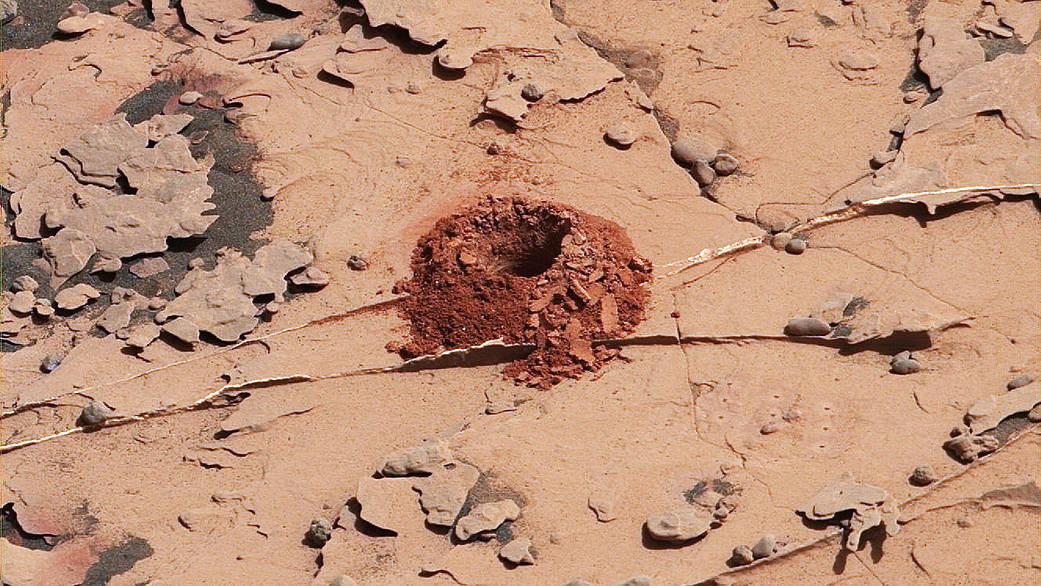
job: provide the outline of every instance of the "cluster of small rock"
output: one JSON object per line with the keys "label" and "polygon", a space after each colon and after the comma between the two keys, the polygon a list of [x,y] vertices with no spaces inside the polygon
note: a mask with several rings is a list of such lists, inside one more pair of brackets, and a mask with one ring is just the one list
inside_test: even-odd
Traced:
{"label": "cluster of small rock", "polygon": [[969,407],[964,417],[964,425],[951,429],[950,438],[943,445],[944,449],[957,460],[964,463],[971,462],[1000,448],[1000,443],[997,437],[990,432],[1003,421],[1012,416],[1025,413],[1028,420],[1032,422],[1041,421],[1041,388],[1031,375],[1023,374],[1014,378],[1007,383],[1005,392],[985,397]]}
{"label": "cluster of small rock", "polygon": [[647,517],[644,526],[647,533],[652,539],[663,542],[676,543],[692,542],[708,533],[712,529],[717,528],[723,524],[736,509],[740,489],[719,480],[705,484],[695,495],[692,491],[688,499],[691,505],[659,512]]}
{"label": "cluster of small rock", "polygon": [[739,162],[734,156],[724,150],[718,148],[705,139],[695,135],[687,135],[679,138],[672,143],[672,154],[675,159],[690,170],[691,175],[702,188],[708,188],[718,177],[731,175],[738,170]]}
{"label": "cluster of small rock", "polygon": [[764,535],[751,546],[743,544],[733,548],[731,558],[728,563],[733,566],[747,565],[752,563],[757,560],[764,559],[772,556],[778,552],[780,548],[784,546],[784,542],[779,542],[774,535],[769,534]]}

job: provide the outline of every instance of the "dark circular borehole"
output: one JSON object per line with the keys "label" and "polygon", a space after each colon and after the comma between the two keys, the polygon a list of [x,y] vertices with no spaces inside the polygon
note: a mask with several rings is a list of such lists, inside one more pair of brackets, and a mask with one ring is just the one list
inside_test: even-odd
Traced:
{"label": "dark circular borehole", "polygon": [[560,254],[563,238],[572,231],[570,219],[553,214],[548,214],[533,224],[525,224],[515,227],[502,237],[502,241],[492,246],[491,252],[492,256],[491,263],[494,272],[502,272],[521,277],[533,277],[542,274],[552,266]]}

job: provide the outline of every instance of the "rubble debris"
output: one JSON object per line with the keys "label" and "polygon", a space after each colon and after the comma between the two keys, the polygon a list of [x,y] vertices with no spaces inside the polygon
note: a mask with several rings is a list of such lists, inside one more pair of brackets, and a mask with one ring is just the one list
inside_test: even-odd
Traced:
{"label": "rubble debris", "polygon": [[1035,379],[1031,374],[1021,374],[1010,380],[1006,386],[1007,390],[1011,391],[1032,383]]}
{"label": "rubble debris", "polygon": [[120,287],[115,287],[110,294],[111,303],[98,320],[95,325],[108,333],[114,333],[128,326],[134,312],[140,304],[144,303],[145,299],[135,291]]}
{"label": "rubble debris", "polygon": [[612,498],[608,495],[601,492],[595,492],[588,497],[587,502],[588,507],[593,511],[598,521],[603,522],[609,522],[617,518],[617,512],[615,504]]}
{"label": "rubble debris", "polygon": [[771,534],[765,534],[750,548],[754,559],[756,560],[770,557],[776,553],[778,546],[775,536]]}
{"label": "rubble debris", "polygon": [[520,513],[520,508],[513,500],[505,499],[498,501],[478,504],[466,515],[459,519],[455,526],[455,536],[462,541],[467,541],[484,533],[495,531],[503,522],[516,520]]}
{"label": "rubble debris", "polygon": [[648,534],[656,540],[668,542],[681,542],[690,541],[704,535],[711,529],[713,517],[700,508],[688,507],[680,509],[659,512],[647,518],[645,525]]}
{"label": "rubble debris", "polygon": [[291,50],[296,49],[304,45],[307,40],[306,37],[298,33],[285,33],[273,38],[268,48],[268,49],[273,51],[282,50]]}
{"label": "rubble debris", "polygon": [[831,326],[826,322],[820,319],[805,317],[797,317],[789,320],[784,329],[784,333],[789,336],[797,337],[810,336],[824,336],[830,334],[832,330]]}
{"label": "rubble debris", "polygon": [[1015,414],[1028,412],[1036,405],[1041,402],[1041,386],[1037,383],[1030,383],[1001,394],[992,395],[977,402],[968,409],[965,416],[965,422],[972,434],[979,434],[994,428],[1004,419]]}
{"label": "rubble debris", "polygon": [[910,484],[921,487],[929,485],[940,479],[931,466],[923,465],[915,468],[910,476],[908,480]]}
{"label": "rubble debris", "polygon": [[429,525],[449,527],[455,522],[464,505],[469,492],[479,479],[480,472],[476,467],[460,462],[445,462],[433,471],[429,477],[419,478],[413,484],[413,489],[420,493],[420,505],[427,514],[426,521]]}
{"label": "rubble debris", "polygon": [[62,356],[57,354],[48,354],[41,360],[40,369],[43,373],[49,373],[54,371],[62,362]]}
{"label": "rubble debris", "polygon": [[100,401],[92,400],[84,406],[76,421],[76,425],[82,427],[88,427],[100,424],[114,416],[116,412]]}
{"label": "rubble debris", "polygon": [[627,148],[635,142],[636,136],[630,127],[623,124],[617,123],[608,126],[604,132],[605,139],[611,144],[620,148]]}
{"label": "rubble debris", "polygon": [[503,545],[498,554],[500,558],[513,564],[520,565],[529,565],[535,563],[535,550],[529,538],[523,537],[517,537]]}
{"label": "rubble debris", "polygon": [[55,301],[59,309],[66,310],[76,310],[86,305],[89,301],[97,298],[101,295],[99,291],[90,285],[85,283],[80,283],[70,287],[59,291],[55,297]]}
{"label": "rubble debris", "polygon": [[921,364],[912,358],[910,351],[903,351],[891,357],[890,364],[890,372],[894,374],[903,375],[916,373],[921,370]]}
{"label": "rubble debris", "polygon": [[332,525],[326,518],[316,518],[311,521],[308,529],[304,537],[305,542],[312,547],[320,549],[332,538]]}
{"label": "rubble debris", "polygon": [[943,444],[943,448],[957,460],[963,463],[970,463],[998,449],[1000,445],[996,437],[991,435],[962,433],[948,440]]}
{"label": "rubble debris", "polygon": [[316,267],[311,266],[306,268],[302,271],[294,274],[290,276],[290,281],[295,285],[313,287],[317,288],[324,287],[330,283],[330,278],[328,274]]}
{"label": "rubble debris", "polygon": [[403,450],[389,457],[380,468],[380,473],[384,476],[404,476],[412,474],[429,474],[438,469],[441,464],[452,457],[446,442],[441,439],[436,440],[428,441],[421,445]]}
{"label": "rubble debris", "polygon": [[847,474],[836,483],[823,489],[814,496],[807,507],[800,511],[807,519],[819,521],[828,521],[843,513],[852,513],[843,547],[850,551],[855,551],[859,546],[863,532],[873,527],[882,525],[890,537],[900,531],[897,522],[899,511],[896,504],[885,490],[855,481],[851,475]]}
{"label": "rubble debris", "polygon": [[918,43],[918,66],[928,78],[930,87],[936,91],[963,71],[977,65],[984,63],[985,59],[984,49],[979,42],[966,36],[963,25],[955,19],[934,17],[930,16],[924,19],[921,38]]}
{"label": "rubble debris", "polygon": [[[263,311],[254,305],[252,298],[263,295],[272,295],[275,302],[283,303],[287,285],[285,275],[305,266],[313,260],[312,254],[302,246],[282,241],[276,241],[261,247],[251,261],[238,251],[223,247],[217,253],[217,262],[213,270],[208,271],[195,265],[175,287],[176,297],[155,315],[156,322],[163,323],[170,318],[180,318],[190,323],[200,332],[207,332],[224,342],[233,342],[254,329],[259,323],[258,315]],[[186,329],[189,338],[196,338],[180,323],[177,328]]]}
{"label": "rubble debris", "polygon": [[39,285],[38,285],[37,281],[30,276],[26,275],[19,276],[12,283],[11,291],[18,292],[27,291],[31,293],[36,291]]}
{"label": "rubble debris", "polygon": [[648,292],[644,284],[652,280],[650,263],[636,255],[625,233],[614,223],[553,203],[514,198],[485,198],[478,205],[440,220],[418,243],[412,258],[412,279],[397,285],[397,291],[410,293],[401,308],[411,324],[411,341],[400,349],[405,358],[438,353],[445,349],[467,348],[501,338],[505,344],[532,344],[536,348],[524,358],[507,365],[502,374],[532,387],[548,388],[566,377],[578,378],[586,371],[594,371],[617,354],[617,350],[591,344],[594,339],[623,336],[642,320]]}

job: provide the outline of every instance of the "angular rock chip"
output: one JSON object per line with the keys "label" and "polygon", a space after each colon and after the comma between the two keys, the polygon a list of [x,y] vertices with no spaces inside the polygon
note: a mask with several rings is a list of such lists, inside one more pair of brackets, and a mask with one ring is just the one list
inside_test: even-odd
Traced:
{"label": "angular rock chip", "polygon": [[52,281],[64,282],[67,278],[77,273],[84,268],[97,249],[87,234],[74,228],[62,229],[54,236],[43,239],[42,244],[43,256],[50,266],[52,275]]}
{"label": "angular rock chip", "polygon": [[436,470],[440,465],[451,457],[447,444],[442,440],[427,441],[422,445],[406,449],[389,457],[380,468],[380,473],[385,476],[405,476],[411,474],[429,474]]}
{"label": "angular rock chip", "polygon": [[[187,126],[194,118],[191,114],[183,113],[176,114],[159,114],[152,117],[135,125],[134,128],[147,137],[149,141],[156,142],[171,135],[177,134]],[[196,101],[203,96],[197,92],[186,92],[180,96],[182,100],[190,94],[198,94],[195,98]]]}
{"label": "angular rock chip", "polygon": [[978,459],[982,456],[990,453],[998,449],[1000,445],[996,437],[989,435],[983,435],[963,434],[950,439],[943,444],[943,448],[951,454],[954,458],[963,463],[968,463]]}
{"label": "angular rock chip", "polygon": [[656,540],[668,542],[680,542],[689,541],[704,535],[710,530],[713,517],[702,509],[691,507],[660,512],[647,518],[645,525],[648,534]]}
{"label": "angular rock chip", "polygon": [[498,556],[504,560],[517,565],[529,565],[535,563],[535,551],[529,538],[524,537],[520,537],[512,540],[503,546],[500,550]]}
{"label": "angular rock chip", "polygon": [[85,283],[81,283],[62,290],[55,297],[55,301],[59,309],[66,310],[74,310],[84,306],[91,300],[98,298],[101,294],[95,288]]}
{"label": "angular rock chip", "polygon": [[144,348],[153,341],[160,335],[161,327],[153,323],[144,323],[134,327],[130,330],[126,340],[127,345],[133,348]]}
{"label": "angular rock chip", "polygon": [[852,476],[847,474],[835,484],[823,489],[814,496],[807,507],[800,511],[808,520],[830,520],[840,513],[852,511],[852,516],[844,546],[846,550],[855,551],[859,545],[863,532],[878,525],[884,525],[887,534],[894,535],[899,531],[898,519],[899,511],[896,504],[885,490],[855,481]]}
{"label": "angular rock chip", "polygon": [[192,320],[182,317],[178,317],[162,325],[162,330],[185,343],[193,344],[199,341],[200,331]]}
{"label": "angular rock chip", "polygon": [[409,524],[402,516],[416,514],[416,494],[412,487],[412,480],[405,478],[378,478],[364,477],[359,480],[356,498],[361,507],[360,516],[363,520],[377,527],[397,533]]}
{"label": "angular rock chip", "polygon": [[329,284],[330,278],[328,274],[316,267],[308,267],[304,270],[291,276],[290,280],[294,285],[316,287],[323,287]]}
{"label": "angular rock chip", "polygon": [[447,462],[433,471],[431,476],[418,479],[413,483],[413,488],[420,493],[420,505],[427,514],[426,521],[429,525],[449,527],[453,524],[461,511],[471,488],[476,484],[480,474],[477,468],[461,462]]}
{"label": "angular rock chip", "polygon": [[520,507],[512,500],[506,499],[500,501],[478,504],[466,515],[458,520],[455,527],[455,534],[458,539],[466,541],[479,534],[496,530],[503,522],[516,520],[520,513]]}
{"label": "angular rock chip", "polygon": [[87,427],[100,424],[106,420],[111,418],[116,414],[113,410],[103,403],[95,400],[92,400],[83,408],[75,423],[81,427]]}

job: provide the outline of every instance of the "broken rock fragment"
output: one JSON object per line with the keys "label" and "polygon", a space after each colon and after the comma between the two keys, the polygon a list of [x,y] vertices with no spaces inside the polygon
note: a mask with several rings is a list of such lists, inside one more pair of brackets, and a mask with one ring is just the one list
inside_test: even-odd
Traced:
{"label": "broken rock fragment", "polygon": [[62,290],[55,297],[55,301],[59,309],[66,310],[74,310],[84,306],[91,300],[98,298],[101,294],[95,288],[85,283],[81,283]]}
{"label": "broken rock fragment", "polygon": [[535,551],[529,538],[524,537],[520,537],[512,540],[503,546],[499,552],[499,557],[513,564],[520,565],[529,565],[535,563]]}
{"label": "broken rock fragment", "polygon": [[652,515],[646,520],[645,525],[647,531],[655,540],[670,542],[680,542],[689,541],[702,536],[708,532],[711,527],[713,517],[701,509],[692,507],[687,508],[665,511]]}
{"label": "broken rock fragment", "polygon": [[179,317],[163,324],[161,329],[180,341],[190,344],[194,344],[200,340],[200,330],[189,318]]}
{"label": "broken rock fragment", "polygon": [[8,305],[8,309],[13,313],[23,315],[28,314],[32,312],[36,297],[35,296],[32,291],[18,291],[12,298]]}
{"label": "broken rock fragment", "polygon": [[18,292],[25,291],[34,292],[38,287],[37,281],[30,276],[26,275],[22,275],[14,280],[11,287],[12,291]]}
{"label": "broken rock fragment", "polygon": [[944,449],[950,453],[954,458],[963,463],[968,463],[976,460],[985,455],[997,450],[1000,445],[996,437],[984,434],[980,435],[965,433],[956,436],[946,441],[943,445]]}
{"label": "broken rock fragment", "polygon": [[409,525],[407,515],[415,515],[419,513],[416,506],[416,494],[413,489],[411,479],[403,478],[380,478],[363,477],[359,481],[356,498],[361,507],[359,517],[376,527],[397,533]]}
{"label": "broken rock fragment", "polygon": [[114,416],[115,412],[102,402],[92,400],[83,408],[75,423],[81,427],[88,427],[100,424]]}
{"label": "broken rock fragment", "polygon": [[295,285],[313,287],[323,287],[329,284],[330,278],[328,274],[316,267],[308,267],[304,270],[291,276],[290,281]]}
{"label": "broken rock fragment", "polygon": [[795,337],[810,336],[825,336],[831,333],[831,327],[829,323],[817,318],[803,317],[797,317],[789,320],[784,329],[784,333],[789,336]]}
{"label": "broken rock fragment", "polygon": [[[176,297],[161,311],[156,314],[156,321],[164,323],[171,318],[181,318],[192,324],[196,330],[208,332],[222,341],[233,342],[254,329],[259,322],[258,315],[263,311],[254,305],[253,297],[271,294],[276,302],[283,302],[287,285],[285,275],[306,265],[314,258],[310,252],[298,245],[286,242],[273,242],[259,249],[252,261],[236,250],[225,248],[218,251],[216,267],[209,271],[195,265],[175,287]],[[179,323],[178,328],[184,330],[190,335],[191,331]]]}
{"label": "broken rock fragment", "polygon": [[930,86],[937,90],[961,72],[985,61],[984,49],[980,43],[966,35],[962,24],[956,20],[947,18],[927,17],[924,22],[922,35],[918,45],[918,67],[928,76]]}
{"label": "broken rock fragment", "polygon": [[443,440],[427,441],[421,445],[398,452],[387,459],[380,469],[380,473],[385,476],[404,476],[412,474],[428,474],[436,470],[439,465],[451,457],[447,444]]}
{"label": "broken rock fragment", "polygon": [[320,548],[332,538],[332,525],[326,518],[317,518],[312,520],[306,533],[304,538],[307,544],[316,548]]}
{"label": "broken rock fragment", "polygon": [[471,488],[476,484],[480,474],[477,468],[461,462],[447,462],[434,470],[431,476],[417,479],[412,486],[420,495],[420,505],[427,514],[426,521],[429,525],[449,527],[453,524],[461,511]]}
{"label": "broken rock fragment", "polygon": [[926,486],[935,482],[939,479],[932,467],[927,465],[923,465],[915,468],[909,478],[909,483],[915,486]]}
{"label": "broken rock fragment", "polygon": [[458,539],[465,541],[486,532],[495,531],[503,522],[516,520],[520,513],[520,507],[512,500],[506,499],[504,500],[476,505],[471,511],[457,522],[455,528],[455,534]]}
{"label": "broken rock fragment", "polygon": [[846,550],[855,551],[859,545],[863,532],[875,526],[883,525],[888,535],[895,535],[900,530],[897,522],[899,511],[889,494],[883,489],[857,482],[848,474],[836,483],[823,489],[812,498],[809,505],[801,512],[807,519],[822,521],[830,520],[843,513],[852,513],[847,535],[843,545]]}

